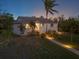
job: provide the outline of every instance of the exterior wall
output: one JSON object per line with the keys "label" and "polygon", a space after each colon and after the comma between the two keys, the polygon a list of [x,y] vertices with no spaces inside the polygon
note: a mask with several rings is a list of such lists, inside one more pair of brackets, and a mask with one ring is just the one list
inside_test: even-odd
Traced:
{"label": "exterior wall", "polygon": [[[57,33],[58,29],[58,24],[56,23],[55,25],[54,23],[52,27],[50,23],[45,24],[47,23],[41,24],[43,23],[37,23],[40,25],[39,28],[39,32],[41,33],[45,33],[46,31],[46,25],[47,27],[47,31],[51,30],[51,31],[55,30]],[[13,31],[15,34],[19,34],[20,36],[21,33],[19,27],[20,24],[14,24],[13,27]],[[32,30],[28,27],[28,28],[25,29],[24,35],[27,35],[28,32]],[[23,24],[26,26],[28,24]]]}
{"label": "exterior wall", "polygon": [[47,23],[47,31],[51,30],[51,24],[49,23]]}
{"label": "exterior wall", "polygon": [[40,33],[42,33],[46,32],[46,24],[42,24],[42,27],[40,29]]}
{"label": "exterior wall", "polygon": [[13,27],[13,31],[14,33],[19,35],[21,33],[19,27],[20,24],[14,24]]}
{"label": "exterior wall", "polygon": [[45,33],[46,31],[46,26],[48,31],[49,29],[50,24],[46,23],[48,24],[44,23],[42,26],[41,31],[41,33]]}
{"label": "exterior wall", "polygon": [[31,29],[25,29],[24,34],[25,35],[27,35],[30,30]]}
{"label": "exterior wall", "polygon": [[32,30],[29,26],[28,24],[24,24],[25,28],[24,35],[28,35],[26,34]]}
{"label": "exterior wall", "polygon": [[56,31],[57,33],[58,29],[58,24],[56,23],[55,25],[54,23],[52,27],[50,23],[46,23],[48,24],[45,24],[42,26],[41,31],[42,33],[46,32],[46,25],[47,27],[47,31],[51,31],[49,30],[53,31]]}
{"label": "exterior wall", "polygon": [[[44,27],[42,23],[36,23],[36,27],[35,30],[40,32],[41,33],[46,32],[45,29],[45,25]],[[24,34],[25,35],[32,30],[29,26],[26,26],[29,24],[25,24],[25,29],[26,27]]]}
{"label": "exterior wall", "polygon": [[58,32],[58,23],[55,23],[53,28],[54,28],[55,31]]}
{"label": "exterior wall", "polygon": [[58,30],[58,24],[56,23],[54,23],[52,27],[50,23],[50,30],[55,31],[57,32]]}

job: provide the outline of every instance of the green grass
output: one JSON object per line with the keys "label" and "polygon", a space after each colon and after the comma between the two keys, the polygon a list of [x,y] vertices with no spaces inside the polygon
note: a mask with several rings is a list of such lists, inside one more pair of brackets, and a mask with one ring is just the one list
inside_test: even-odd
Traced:
{"label": "green grass", "polygon": [[[3,50],[7,51],[6,55],[8,56],[6,57],[4,52],[3,54],[1,50],[0,50],[3,55],[2,55],[4,59],[4,55],[6,59],[10,58],[14,59],[12,58],[16,58],[17,55],[17,59],[24,59],[22,58],[29,59],[79,59],[79,56],[78,56],[67,50],[55,44],[44,38],[42,38],[38,39],[38,37],[36,40],[36,38],[32,36],[32,37],[29,36],[24,38],[23,36],[24,39],[21,38],[22,41],[21,42],[23,41],[23,43],[19,45],[18,46],[16,42],[16,47],[12,47],[12,46],[13,45],[9,46],[8,50],[5,49]],[[1,53],[0,55],[1,57]],[[12,55],[13,54],[15,55]]]}
{"label": "green grass", "polygon": [[1,33],[0,34],[0,48],[3,47],[7,47],[8,42],[13,38],[13,33],[9,30],[5,30]]}
{"label": "green grass", "polygon": [[32,55],[33,53],[33,58],[36,59],[79,59],[79,56],[76,55],[65,49],[49,41],[45,39],[42,39],[40,43],[42,45],[37,49],[34,48],[32,51],[33,52]]}
{"label": "green grass", "polygon": [[57,36],[57,40],[64,41],[65,42],[77,44],[79,45],[79,34],[73,34],[72,37],[72,42],[71,39],[71,35],[69,34],[63,34],[65,35],[61,35]]}

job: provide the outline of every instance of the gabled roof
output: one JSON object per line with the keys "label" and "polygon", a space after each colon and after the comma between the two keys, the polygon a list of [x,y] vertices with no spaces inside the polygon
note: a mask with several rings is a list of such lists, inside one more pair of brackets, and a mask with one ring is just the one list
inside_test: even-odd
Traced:
{"label": "gabled roof", "polygon": [[29,17],[19,16],[17,19],[16,23],[26,23],[33,22],[46,23],[53,23],[53,21],[49,19],[46,20],[46,19],[42,17],[38,18],[34,17]]}

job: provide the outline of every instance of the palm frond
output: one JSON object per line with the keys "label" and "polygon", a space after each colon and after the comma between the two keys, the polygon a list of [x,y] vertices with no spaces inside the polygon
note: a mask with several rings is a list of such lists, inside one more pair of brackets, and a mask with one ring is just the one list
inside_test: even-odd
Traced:
{"label": "palm frond", "polygon": [[52,4],[52,7],[58,6],[60,4]]}
{"label": "palm frond", "polygon": [[53,15],[55,14],[50,10],[49,9],[49,13]]}
{"label": "palm frond", "polygon": [[53,9],[49,9],[53,12],[59,13],[58,12],[58,11]]}
{"label": "palm frond", "polygon": [[54,10],[54,7],[59,5],[55,3],[57,1],[55,0],[42,0],[44,4],[46,12],[46,14],[51,13],[49,14],[54,14],[54,12],[58,13],[58,11]]}

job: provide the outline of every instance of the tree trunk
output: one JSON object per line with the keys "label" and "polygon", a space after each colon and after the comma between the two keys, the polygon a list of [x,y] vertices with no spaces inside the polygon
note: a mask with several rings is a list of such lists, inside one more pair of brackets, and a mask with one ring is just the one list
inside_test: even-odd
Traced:
{"label": "tree trunk", "polygon": [[[46,23],[48,19],[48,11],[46,11]],[[46,26],[46,33],[48,31],[47,27],[47,23]]]}

